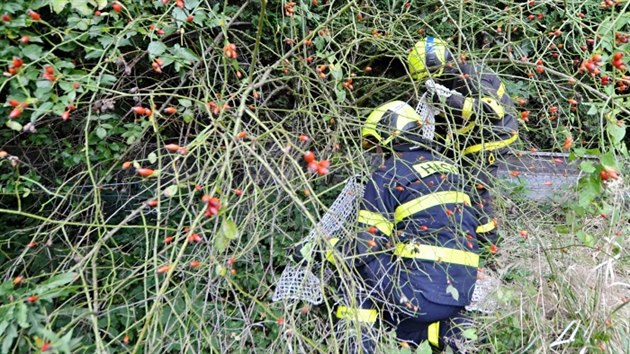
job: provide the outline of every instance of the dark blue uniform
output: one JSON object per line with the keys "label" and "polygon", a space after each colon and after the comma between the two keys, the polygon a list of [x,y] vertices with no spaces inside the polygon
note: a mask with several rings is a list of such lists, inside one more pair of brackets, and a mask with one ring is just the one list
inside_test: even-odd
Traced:
{"label": "dark blue uniform", "polygon": [[399,339],[417,344],[427,339],[434,345],[438,345],[438,339],[446,330],[445,321],[458,314],[470,301],[474,289],[479,261],[476,229],[479,223],[458,168],[443,157],[421,149],[416,145],[394,145],[396,153],[372,174],[370,181],[366,186],[358,217],[360,231],[353,247],[354,266],[365,282],[367,295],[357,301],[362,310],[353,310],[344,306],[337,314],[340,318],[354,318],[364,322],[375,320],[374,314],[378,311],[384,321],[396,328]]}
{"label": "dark blue uniform", "polygon": [[[446,145],[455,144],[454,153],[451,157],[460,158],[469,175],[473,177],[473,182],[479,189],[471,195],[480,215],[480,238],[491,243],[497,243],[496,224],[489,191],[493,184],[491,179],[496,176],[497,167],[495,163],[497,156],[504,154],[509,146],[518,139],[518,125],[514,104],[501,80],[492,70],[480,65],[450,63],[441,76],[435,79],[436,82],[462,95],[451,95],[446,101],[442,111],[448,116],[449,124],[444,124],[445,120],[436,119],[436,134],[445,140],[452,139]],[[434,95],[434,101],[439,102],[438,95]]]}

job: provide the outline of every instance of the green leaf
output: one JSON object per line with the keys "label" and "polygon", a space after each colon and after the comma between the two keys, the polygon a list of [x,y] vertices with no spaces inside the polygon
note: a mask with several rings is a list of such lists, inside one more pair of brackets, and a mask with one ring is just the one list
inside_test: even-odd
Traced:
{"label": "green leaf", "polygon": [[107,132],[104,128],[100,127],[97,127],[95,131],[96,135],[101,139],[103,139],[107,136]]}
{"label": "green leaf", "polygon": [[178,101],[180,105],[187,108],[192,106],[192,101],[191,101],[187,99],[179,99]]}
{"label": "green leaf", "polygon": [[591,104],[589,109],[586,114],[589,115],[594,115],[598,113],[598,106],[595,104]]}
{"label": "green leaf", "polygon": [[478,339],[477,330],[474,328],[469,328],[461,332],[462,337],[469,340],[473,340],[473,341]]}
{"label": "green leaf", "polygon": [[9,323],[6,319],[1,322],[0,323],[0,337],[3,337],[5,331],[9,324]]}
{"label": "green leaf", "polygon": [[42,49],[40,46],[32,44],[27,46],[22,49],[22,55],[26,57],[33,61],[37,60],[42,58]]}
{"label": "green leaf", "polygon": [[24,302],[19,302],[16,304],[17,308],[16,318],[18,325],[22,328],[27,328],[31,325],[27,322],[28,308]]}
{"label": "green leaf", "polygon": [[107,74],[103,74],[101,78],[101,84],[109,86],[113,85],[117,80],[117,79],[115,76]]}
{"label": "green leaf", "polygon": [[168,187],[163,191],[163,195],[168,198],[171,198],[178,194],[178,186],[176,185],[172,185]]}
{"label": "green leaf", "polygon": [[584,157],[586,154],[587,153],[585,148],[575,148],[573,151],[574,154],[579,157]]}
{"label": "green leaf", "polygon": [[[5,295],[13,290],[13,284],[9,281],[4,282],[0,283],[0,296],[4,296]],[[2,311],[0,308],[0,314],[1,316],[2,315]],[[0,316],[0,317],[1,319],[2,317]],[[1,331],[0,334],[1,336]]]}
{"label": "green leaf", "polygon": [[596,170],[592,161],[582,161],[580,165],[580,167],[581,171],[587,174],[593,173]]}
{"label": "green leaf", "polygon": [[239,233],[238,228],[235,222],[230,219],[227,218],[223,220],[223,221],[220,228],[219,233],[220,234],[224,237],[229,240],[233,240],[237,238]]}
{"label": "green leaf", "polygon": [[613,123],[609,122],[606,127],[606,130],[608,133],[612,143],[615,145],[619,144],[623,139],[625,135],[626,131],[626,127],[624,123],[620,126],[619,126],[615,123]]}
{"label": "green leaf", "polygon": [[216,266],[215,270],[215,274],[221,276],[225,276],[227,273],[227,268],[224,266],[220,264]]}
{"label": "green leaf", "polygon": [[183,48],[176,44],[171,51],[174,55],[187,62],[190,63],[198,61],[199,59],[196,54],[189,49],[187,48]]}
{"label": "green leaf", "polygon": [[47,101],[41,105],[32,113],[31,118],[31,122],[35,122],[40,116],[42,116],[47,113],[50,112],[53,107],[53,103],[49,101]]}
{"label": "green leaf", "polygon": [[164,53],[166,51],[167,47],[162,42],[158,41],[154,41],[149,44],[148,49],[147,49],[150,56],[154,58],[154,57],[158,57]]}
{"label": "green leaf", "polygon": [[6,126],[13,130],[17,131],[21,131],[23,127],[19,122],[11,120],[10,120],[6,122]]}
{"label": "green leaf", "polygon": [[148,157],[147,157],[150,163],[153,164],[157,161],[157,155],[153,152],[149,154]]}
{"label": "green leaf", "polygon": [[15,325],[11,324],[5,334],[2,342],[1,353],[9,353],[9,351],[13,342],[13,341],[17,336],[17,329]]}
{"label": "green leaf", "polygon": [[106,7],[108,2],[107,0],[95,0],[97,5],[98,9],[102,9]]}
{"label": "green leaf", "polygon": [[582,230],[581,230],[576,233],[576,236],[585,246],[592,247],[594,246],[596,240],[592,235],[588,234]]}
{"label": "green leaf", "polygon": [[335,89],[335,93],[337,98],[337,102],[339,103],[343,103],[346,99],[346,92],[343,88],[337,87]]}
{"label": "green leaf", "polygon": [[600,156],[600,161],[603,166],[610,168],[617,168],[617,162],[614,154],[612,150],[606,153],[601,155]]}
{"label": "green leaf", "polygon": [[54,12],[58,14],[61,12],[69,1],[70,0],[51,0],[51,6]]}
{"label": "green leaf", "polygon": [[88,0],[73,0],[71,3],[71,7],[82,15],[87,16],[92,14],[92,10],[91,9],[88,5]]}
{"label": "green leaf", "polygon": [[451,285],[448,285],[446,289],[446,292],[450,294],[456,302],[459,298],[459,293],[457,289]]}
{"label": "green leaf", "polygon": [[221,235],[216,235],[214,239],[214,246],[216,250],[220,253],[224,252],[228,245],[230,241]]}
{"label": "green leaf", "polygon": [[343,72],[341,66],[338,64],[331,64],[330,67],[331,73],[333,78],[338,81],[343,79]]}
{"label": "green leaf", "polygon": [[188,15],[183,10],[179,8],[175,8],[172,13],[172,17],[177,21],[177,26],[179,27],[186,23]]}
{"label": "green leaf", "polygon": [[600,195],[601,186],[601,182],[599,179],[592,176],[588,176],[581,179],[578,184],[579,198],[578,205],[583,208],[587,207],[594,201],[596,197]]}
{"label": "green leaf", "polygon": [[78,274],[74,272],[70,272],[68,273],[64,273],[56,275],[52,277],[46,281],[38,285],[35,289],[34,293],[38,295],[43,293],[48,290],[58,288],[68,284],[74,281]]}
{"label": "green leaf", "polygon": [[428,341],[423,341],[418,347],[416,350],[416,354],[429,354],[433,353],[431,346]]}

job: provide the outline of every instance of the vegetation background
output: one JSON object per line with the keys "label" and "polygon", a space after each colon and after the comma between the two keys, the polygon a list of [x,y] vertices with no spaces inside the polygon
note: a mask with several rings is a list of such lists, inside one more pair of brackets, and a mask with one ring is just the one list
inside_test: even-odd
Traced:
{"label": "vegetation background", "polygon": [[[423,90],[413,84],[404,65],[409,48],[426,34],[447,39],[460,60],[482,63],[499,73],[519,107],[522,143],[514,153],[533,151],[568,152],[572,160],[590,154],[597,158],[580,164],[581,178],[569,197],[540,204],[523,199],[521,175],[503,182],[507,196],[498,200],[503,241],[494,257],[500,279],[495,313],[475,316],[478,328],[468,334],[478,352],[579,353],[630,353],[630,282],[628,250],[629,187],[623,176],[628,167],[628,150],[630,18],[629,1],[520,1],[310,0],[306,1],[120,0],[16,0],[0,2],[0,97],[0,340],[0,353],[186,352],[191,353],[336,352],[339,347],[331,317],[332,300],[319,307],[270,302],[275,282],[288,261],[284,250],[304,236],[339,192],[343,178],[370,170],[357,141],[361,119],[376,105]],[[310,150],[330,165],[328,174],[308,173],[301,155]],[[379,339],[381,352],[409,352],[387,332]]]}

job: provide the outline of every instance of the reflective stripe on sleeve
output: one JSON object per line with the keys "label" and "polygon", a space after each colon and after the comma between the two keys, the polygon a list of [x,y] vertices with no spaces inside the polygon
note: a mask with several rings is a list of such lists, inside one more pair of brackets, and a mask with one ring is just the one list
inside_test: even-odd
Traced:
{"label": "reflective stripe on sleeve", "polygon": [[393,225],[387,218],[382,215],[378,213],[365,210],[360,210],[358,214],[358,222],[371,226],[375,227],[384,234],[388,236],[391,236]]}
{"label": "reflective stripe on sleeve", "polygon": [[372,323],[376,322],[377,316],[377,311],[374,309],[362,309],[352,308],[344,306],[338,306],[336,313],[336,317],[339,319],[344,319],[352,321],[362,322],[367,323]]}
{"label": "reflective stripe on sleeve", "polygon": [[494,150],[506,147],[518,139],[518,133],[516,133],[508,139],[503,140],[494,142],[491,142],[473,145],[463,150],[462,154],[465,155],[472,153],[475,153],[481,151],[487,151]]}
{"label": "reflective stripe on sleeve", "polygon": [[465,134],[471,131],[475,126],[476,125],[474,121],[472,121],[465,126],[461,128],[456,130],[456,133],[459,134]]}
{"label": "reflective stripe on sleeve", "polygon": [[474,99],[469,97],[466,97],[464,101],[463,107],[462,110],[462,118],[465,120],[469,120],[473,113]]}
{"label": "reflective stripe on sleeve", "polygon": [[394,255],[401,257],[418,259],[430,261],[462,265],[472,267],[479,267],[479,255],[475,253],[451,248],[428,245],[407,243],[400,243],[395,245]]}
{"label": "reflective stripe on sleeve", "polygon": [[498,118],[499,119],[503,119],[505,115],[505,110],[502,105],[493,98],[489,97],[483,97],[481,100],[490,106]]}
{"label": "reflective stripe on sleeve", "polygon": [[501,99],[504,94],[505,94],[506,90],[505,86],[503,82],[501,82],[498,89],[497,89],[496,93],[498,98]]}
{"label": "reflective stripe on sleeve", "polygon": [[476,228],[476,232],[479,233],[484,233],[489,232],[495,229],[496,228],[496,224],[494,220],[492,220],[486,224],[480,225]]}
{"label": "reflective stripe on sleeve", "polygon": [[458,203],[462,203],[470,205],[470,197],[463,192],[451,191],[444,191],[440,192],[437,192],[420,197],[405,203],[397,207],[395,211],[395,223],[399,222],[423,210],[439,205]]}

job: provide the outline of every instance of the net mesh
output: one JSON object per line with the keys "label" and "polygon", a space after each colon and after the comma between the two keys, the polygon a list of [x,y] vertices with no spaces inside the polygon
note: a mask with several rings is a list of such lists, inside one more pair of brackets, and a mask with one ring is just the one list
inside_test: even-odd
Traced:
{"label": "net mesh", "polygon": [[[362,198],[364,188],[356,176],[350,178],[329,209],[301,243],[312,243],[318,239],[329,239],[333,237],[344,238],[344,224],[351,220],[356,220],[357,204]],[[277,282],[272,301],[289,300],[305,301],[317,305],[323,303],[323,292],[320,280],[313,272],[321,267],[321,263],[313,263],[310,267],[301,264],[286,267]]]}
{"label": "net mesh", "polygon": [[434,107],[428,103],[427,93],[425,92],[420,99],[416,108],[416,113],[421,117],[423,122],[422,129],[422,138],[426,141],[433,141],[435,133],[435,115],[439,112],[437,108]]}
{"label": "net mesh", "polygon": [[290,300],[306,301],[315,305],[323,303],[323,292],[321,289],[321,284],[319,278],[306,267],[300,265],[286,266],[277,283],[275,291],[272,298],[273,301]]}
{"label": "net mesh", "polygon": [[479,273],[478,277],[472,297],[471,302],[465,309],[469,311],[475,311],[488,314],[493,313],[498,306],[496,298],[490,294],[494,293],[500,286],[500,280],[496,275],[489,273],[487,269],[484,269],[484,271]]}

